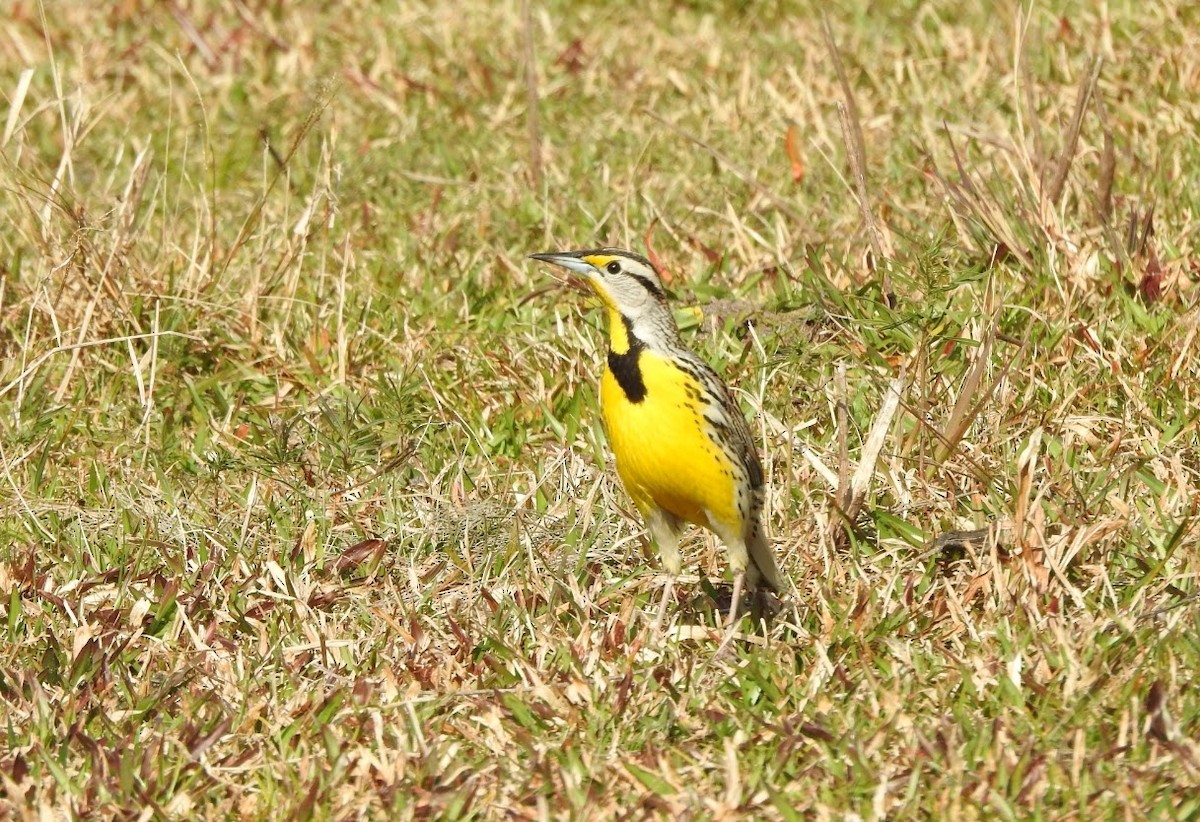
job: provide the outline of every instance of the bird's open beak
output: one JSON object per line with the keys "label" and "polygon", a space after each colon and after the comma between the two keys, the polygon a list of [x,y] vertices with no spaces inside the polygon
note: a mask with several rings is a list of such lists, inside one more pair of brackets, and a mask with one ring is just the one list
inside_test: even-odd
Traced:
{"label": "bird's open beak", "polygon": [[573,272],[586,276],[594,275],[595,268],[572,253],[537,253],[529,256],[533,259],[544,261],[565,268]]}

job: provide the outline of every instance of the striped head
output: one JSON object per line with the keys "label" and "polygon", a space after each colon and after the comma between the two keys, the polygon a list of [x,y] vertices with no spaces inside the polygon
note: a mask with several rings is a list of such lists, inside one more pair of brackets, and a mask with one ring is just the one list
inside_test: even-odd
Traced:
{"label": "striped head", "polygon": [[649,260],[635,253],[615,248],[599,248],[569,252],[532,254],[532,258],[557,265],[579,275],[599,298],[608,311],[610,320],[610,342],[614,351],[625,351],[636,340],[653,349],[671,347],[679,342],[679,334],[658,272]]}

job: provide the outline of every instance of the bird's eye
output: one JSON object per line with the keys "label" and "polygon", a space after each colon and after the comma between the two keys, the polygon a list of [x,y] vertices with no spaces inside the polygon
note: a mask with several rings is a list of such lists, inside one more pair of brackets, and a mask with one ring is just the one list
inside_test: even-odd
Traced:
{"label": "bird's eye", "polygon": [[616,274],[620,273],[621,269],[620,263],[616,261],[612,261],[607,265],[606,270],[611,274]]}

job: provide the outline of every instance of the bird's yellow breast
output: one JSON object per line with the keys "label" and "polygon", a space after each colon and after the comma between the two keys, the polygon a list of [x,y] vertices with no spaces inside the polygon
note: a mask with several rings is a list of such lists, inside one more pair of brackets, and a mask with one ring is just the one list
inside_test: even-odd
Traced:
{"label": "bird's yellow breast", "polygon": [[601,383],[601,405],[608,435],[622,482],[643,516],[656,505],[684,520],[710,528],[708,514],[727,525],[740,526],[736,484],[742,474],[720,445],[710,437],[700,385],[694,377],[651,350],[642,350],[636,363],[644,390],[639,402],[633,402],[610,366],[605,368]]}

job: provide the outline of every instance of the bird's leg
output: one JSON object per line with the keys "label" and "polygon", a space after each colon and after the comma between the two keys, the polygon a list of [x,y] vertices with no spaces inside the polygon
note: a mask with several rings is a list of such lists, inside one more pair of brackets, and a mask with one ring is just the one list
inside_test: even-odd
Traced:
{"label": "bird's leg", "polygon": [[681,558],[678,545],[678,521],[663,509],[655,507],[646,514],[646,522],[651,535],[658,548],[664,566],[667,572],[667,580],[662,593],[662,599],[652,631],[657,634],[663,626],[666,612],[673,590],[675,579],[681,570]]}
{"label": "bird's leg", "polygon": [[737,619],[742,590],[744,585],[745,571],[736,571],[734,577],[732,596],[724,635],[714,654],[714,659],[720,658],[726,653],[729,646],[737,633]]}
{"label": "bird's leg", "polygon": [[745,575],[745,571],[739,571],[734,574],[734,579],[731,599],[727,621],[727,626],[731,631],[736,624],[742,592],[744,585]]}
{"label": "bird's leg", "polygon": [[663,588],[660,606],[652,630],[652,634],[659,634],[665,617],[666,611],[672,595],[675,579],[675,574],[668,573],[666,582]]}
{"label": "bird's leg", "polygon": [[751,588],[755,585],[758,575],[750,559],[742,531],[729,526],[711,511],[706,511],[709,526],[728,549],[731,570],[733,574],[733,584],[732,595],[726,624],[731,635],[736,624],[742,593],[746,584],[747,573],[749,568]]}

